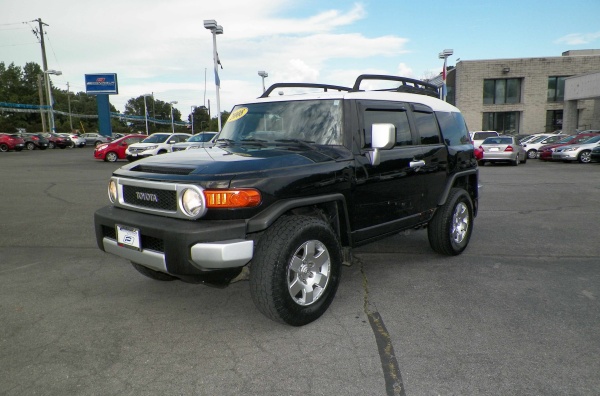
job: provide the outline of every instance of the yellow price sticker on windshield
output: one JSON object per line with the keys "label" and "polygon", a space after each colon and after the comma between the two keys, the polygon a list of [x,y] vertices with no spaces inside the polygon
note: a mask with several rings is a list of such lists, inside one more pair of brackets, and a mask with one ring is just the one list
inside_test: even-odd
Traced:
{"label": "yellow price sticker on windshield", "polygon": [[241,118],[247,114],[249,108],[243,107],[232,112],[228,118],[227,122],[231,121],[232,122],[237,120]]}

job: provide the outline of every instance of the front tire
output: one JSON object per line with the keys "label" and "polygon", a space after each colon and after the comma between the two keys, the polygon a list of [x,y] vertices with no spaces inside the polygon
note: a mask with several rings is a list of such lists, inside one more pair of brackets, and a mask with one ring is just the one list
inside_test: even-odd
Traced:
{"label": "front tire", "polygon": [[527,151],[527,158],[532,159],[538,158],[537,157],[537,150],[532,149],[532,150]]}
{"label": "front tire", "polygon": [[108,152],[105,156],[104,160],[108,162],[116,162],[118,159],[118,155],[114,152]]}
{"label": "front tire", "polygon": [[0,152],[5,152],[9,151],[9,149],[8,145],[3,143],[4,144],[0,144]]}
{"label": "front tire", "polygon": [[177,278],[165,273],[153,270],[149,268],[139,264],[131,262],[132,266],[140,273],[145,276],[154,280],[163,281],[172,281],[177,280]]}
{"label": "front tire", "polygon": [[473,228],[473,204],[470,196],[465,190],[458,188],[452,188],[445,204],[438,208],[428,226],[428,239],[433,250],[441,254],[453,256],[462,253],[468,245]]}
{"label": "front tire", "polygon": [[590,163],[591,161],[591,151],[589,150],[585,150],[581,152],[578,157],[578,161],[581,163]]}
{"label": "front tire", "polygon": [[340,279],[342,257],[340,244],[334,232],[324,220],[308,216],[286,216],[277,220],[263,235],[258,243],[251,265],[250,276],[250,287],[252,298],[257,308],[266,316],[275,321],[295,326],[305,325],[319,318],[327,309],[335,296]]}
{"label": "front tire", "polygon": [[27,150],[30,150],[31,151],[35,149],[35,144],[32,142],[27,142],[26,145]]}

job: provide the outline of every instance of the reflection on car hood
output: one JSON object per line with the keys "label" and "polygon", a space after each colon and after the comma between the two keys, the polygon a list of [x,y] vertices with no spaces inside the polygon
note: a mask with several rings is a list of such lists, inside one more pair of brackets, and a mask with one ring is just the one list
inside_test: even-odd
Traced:
{"label": "reflection on car hood", "polygon": [[216,147],[202,148],[191,150],[180,151],[144,159],[124,166],[122,170],[143,170],[152,173],[152,168],[164,170],[168,168],[176,169],[181,168],[191,169],[189,174],[222,174],[252,172],[315,164],[338,160],[351,157],[351,153],[343,147],[328,147],[324,150],[292,150],[274,147],[263,148],[248,146],[234,146]]}

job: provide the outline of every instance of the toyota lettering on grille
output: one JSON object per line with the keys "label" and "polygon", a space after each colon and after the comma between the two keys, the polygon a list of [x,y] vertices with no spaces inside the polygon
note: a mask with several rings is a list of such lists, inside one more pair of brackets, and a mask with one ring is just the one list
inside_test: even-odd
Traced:
{"label": "toyota lettering on grille", "polygon": [[159,203],[157,202],[159,202],[158,196],[155,194],[143,192],[135,192],[136,196],[137,199],[140,200]]}

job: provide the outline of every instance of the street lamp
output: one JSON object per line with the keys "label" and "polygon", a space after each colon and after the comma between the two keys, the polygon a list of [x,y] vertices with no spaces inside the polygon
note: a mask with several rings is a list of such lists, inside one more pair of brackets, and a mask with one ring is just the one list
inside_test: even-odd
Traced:
{"label": "street lamp", "polygon": [[444,59],[444,62],[442,74],[442,95],[441,99],[445,101],[446,101],[447,91],[446,80],[447,58],[452,55],[453,55],[453,50],[451,49],[444,49],[443,51],[439,53],[439,59]]}
{"label": "street lamp", "polygon": [[198,106],[191,106],[191,117],[190,115],[191,121],[191,128],[192,136],[194,133],[194,112],[197,107]]}
{"label": "street lamp", "polygon": [[62,75],[62,71],[52,70],[53,69],[44,71],[44,74],[46,74],[47,87],[48,103],[50,107],[50,131],[52,132],[56,132],[55,122],[54,117],[53,100],[52,96],[51,83],[49,75],[51,74],[54,75],[58,75],[56,76]]}
{"label": "street lamp", "polygon": [[176,101],[171,101],[169,103],[171,107],[171,115],[172,133],[174,133],[175,132],[174,127],[173,107],[173,105],[179,103]]}
{"label": "street lamp", "polygon": [[262,76],[262,82],[263,94],[265,91],[265,78],[268,77],[268,73],[265,71],[258,71],[258,74],[261,78]]}
{"label": "street lamp", "polygon": [[148,114],[148,113],[146,97],[151,96],[153,95],[149,94],[143,94],[144,100],[145,119],[146,133],[146,135],[149,135]]}
{"label": "street lamp", "polygon": [[214,65],[215,81],[216,91],[218,119],[218,126],[219,132],[221,129],[221,121],[220,98],[220,80],[218,74],[218,64],[220,64],[220,60],[218,58],[216,40],[216,34],[223,34],[223,29],[221,25],[217,25],[217,22],[214,20],[204,20],[203,22],[205,28],[211,31],[213,38],[213,55]]}

